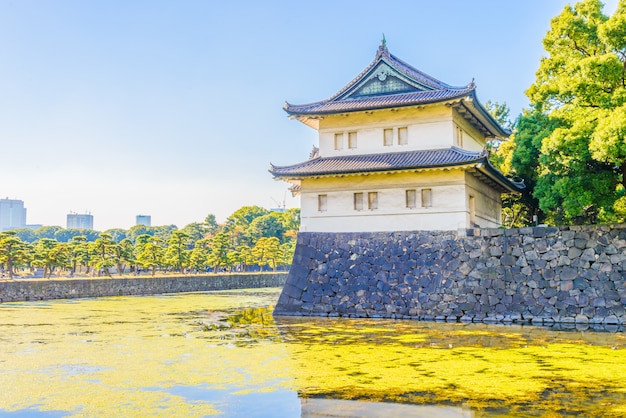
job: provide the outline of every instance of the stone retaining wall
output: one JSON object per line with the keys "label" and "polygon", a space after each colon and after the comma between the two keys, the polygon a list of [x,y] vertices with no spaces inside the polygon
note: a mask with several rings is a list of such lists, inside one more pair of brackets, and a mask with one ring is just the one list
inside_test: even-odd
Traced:
{"label": "stone retaining wall", "polygon": [[299,315],[400,318],[409,319],[487,322],[624,324],[626,300],[626,225],[604,226],[542,227],[514,229],[475,229],[456,231],[368,233],[300,233],[291,270],[274,313],[278,315]]}
{"label": "stone retaining wall", "polygon": [[115,278],[56,280],[43,279],[33,280],[16,280],[0,282],[0,302],[77,298],[130,295],[143,295],[236,289],[270,287],[282,287],[287,279],[287,272],[275,273],[235,274],[197,276],[125,278]]}

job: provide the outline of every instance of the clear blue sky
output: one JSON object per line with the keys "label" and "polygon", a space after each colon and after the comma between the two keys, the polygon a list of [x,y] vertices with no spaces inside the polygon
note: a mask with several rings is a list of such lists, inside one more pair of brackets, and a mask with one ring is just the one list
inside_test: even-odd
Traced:
{"label": "clear blue sky", "polygon": [[[514,117],[528,104],[524,92],[533,81],[543,50],[542,41],[551,20],[570,2],[563,0],[316,1],[312,2],[282,1],[0,0],[0,196],[23,200],[28,210],[28,223],[65,226],[65,215],[71,211],[94,214],[94,229],[130,228],[136,214],[151,214],[153,225],[176,224],[179,228],[213,213],[220,222],[244,204],[271,208],[284,199],[288,207],[297,207],[300,201],[289,196],[286,183],[274,181],[267,171],[269,164],[286,165],[304,161],[317,141],[316,131],[288,118],[282,109],[285,100],[298,105],[330,97],[372,61],[384,32],[390,53],[448,84],[464,85],[475,79],[479,99],[508,103]],[[604,13],[614,12],[617,0],[609,0]]]}

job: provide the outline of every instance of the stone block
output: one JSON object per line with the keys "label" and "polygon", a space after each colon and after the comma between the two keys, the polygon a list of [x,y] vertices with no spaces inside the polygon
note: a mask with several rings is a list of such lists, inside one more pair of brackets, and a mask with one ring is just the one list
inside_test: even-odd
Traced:
{"label": "stone block", "polygon": [[596,262],[596,253],[594,249],[592,248],[586,248],[582,253],[581,258],[584,261]]}

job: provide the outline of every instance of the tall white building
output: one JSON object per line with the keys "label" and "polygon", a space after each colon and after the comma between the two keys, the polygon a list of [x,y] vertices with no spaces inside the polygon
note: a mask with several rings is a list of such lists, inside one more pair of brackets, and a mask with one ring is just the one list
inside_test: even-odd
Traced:
{"label": "tall white building", "polygon": [[5,198],[6,199],[0,199],[0,230],[4,231],[24,227],[26,226],[26,209],[23,201]]}
{"label": "tall white building", "polygon": [[136,225],[152,226],[151,225],[151,216],[149,215],[137,215],[136,218]]}
{"label": "tall white building", "polygon": [[67,219],[66,228],[79,229],[93,229],[93,216],[90,214],[83,214],[71,213],[67,215]]}

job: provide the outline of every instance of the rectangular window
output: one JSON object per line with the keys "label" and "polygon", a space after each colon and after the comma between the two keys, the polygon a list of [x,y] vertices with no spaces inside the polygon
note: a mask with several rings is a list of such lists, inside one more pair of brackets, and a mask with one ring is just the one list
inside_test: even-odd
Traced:
{"label": "rectangular window", "polygon": [[432,194],[431,189],[422,189],[421,192],[421,196],[422,200],[421,202],[423,207],[427,208],[432,206]]}
{"label": "rectangular window", "polygon": [[343,149],[343,133],[336,133],[334,137],[334,148],[335,150],[339,150]]}
{"label": "rectangular window", "polygon": [[318,211],[321,212],[325,212],[327,209],[327,195],[325,194],[322,194],[318,195]]}
{"label": "rectangular window", "polygon": [[459,147],[463,147],[463,130],[458,126],[456,126],[456,145]]}
{"label": "rectangular window", "polygon": [[378,209],[378,192],[369,192],[368,195],[368,208],[369,210],[373,210]]}
{"label": "rectangular window", "polygon": [[384,129],[384,146],[389,146],[393,145],[393,129]]}
{"label": "rectangular window", "polygon": [[358,211],[364,210],[363,209],[363,193],[359,193],[354,193],[354,209]]}
{"label": "rectangular window", "polygon": [[408,131],[407,127],[401,127],[403,128],[398,128],[398,144],[401,145],[408,145]]}
{"label": "rectangular window", "polygon": [[412,209],[416,207],[416,190],[406,190],[406,207]]}
{"label": "rectangular window", "polygon": [[348,147],[351,149],[356,149],[357,147],[357,133],[355,132],[349,132],[348,135]]}

